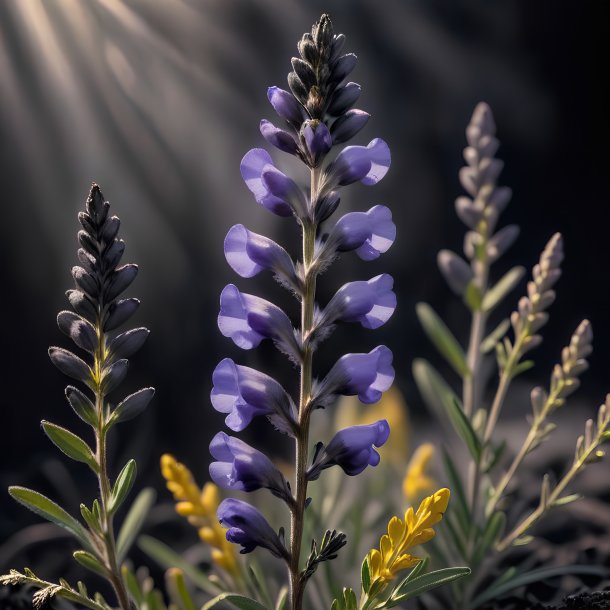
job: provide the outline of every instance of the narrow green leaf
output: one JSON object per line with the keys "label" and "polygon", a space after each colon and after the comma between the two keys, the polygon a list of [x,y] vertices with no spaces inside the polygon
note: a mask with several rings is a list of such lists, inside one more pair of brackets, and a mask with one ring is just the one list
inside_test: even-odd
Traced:
{"label": "narrow green leaf", "polygon": [[527,360],[522,362],[521,362],[515,366],[511,373],[511,377],[514,378],[520,374],[527,371],[534,367],[535,363],[533,360]]}
{"label": "narrow green leaf", "polygon": [[449,482],[452,495],[456,502],[457,506],[452,503],[452,510],[459,518],[461,526],[465,528],[469,528],[471,524],[470,511],[461,479],[454,465],[453,461],[446,451],[445,447],[442,447],[442,457],[444,466]]}
{"label": "narrow green leaf", "polygon": [[447,413],[456,431],[467,447],[474,460],[478,462],[480,458],[481,450],[481,445],[480,440],[463,411],[460,401],[455,397],[449,409],[449,403],[446,407]]}
{"label": "narrow green leaf", "polygon": [[228,602],[240,610],[268,610],[267,608],[255,600],[247,597],[231,593],[223,593],[212,599],[202,606],[201,610],[210,610],[217,607],[224,602]]}
{"label": "narrow green leaf", "polygon": [[477,564],[481,561],[485,554],[496,542],[502,534],[506,524],[506,516],[504,512],[499,511],[494,513],[487,521],[481,538],[474,552],[474,563]]}
{"label": "narrow green leaf", "polygon": [[89,527],[92,531],[101,532],[101,526],[98,519],[96,519],[95,515],[90,511],[86,505],[82,504],[80,506],[80,511],[83,518]]}
{"label": "narrow green leaf", "polygon": [[503,580],[499,583],[494,583],[471,602],[471,607],[475,608],[484,604],[489,601],[495,601],[502,596],[507,593],[522,586],[560,576],[567,575],[594,575],[603,576],[607,574],[607,569],[602,567],[590,566],[569,565],[560,567],[546,568],[542,568],[519,574],[519,575],[508,580]]}
{"label": "narrow green leaf", "polygon": [[186,585],[183,572],[176,568],[172,568],[166,573],[166,577],[169,591],[176,597],[175,601],[179,602],[180,610],[196,610],[195,605]]}
{"label": "narrow green leaf", "polygon": [[124,520],[117,539],[117,557],[119,565],[122,562],[142,527],[149,511],[154,503],[156,495],[155,491],[150,488],[146,488],[139,493],[131,506],[129,511]]}
{"label": "narrow green leaf", "polygon": [[481,351],[483,354],[487,354],[495,349],[497,344],[499,343],[510,328],[510,321],[508,318],[501,321],[498,325],[481,343]]}
{"label": "narrow green leaf", "polygon": [[524,535],[517,538],[512,542],[512,546],[525,546],[529,544],[534,540],[534,536],[530,535]]}
{"label": "narrow green leaf", "polygon": [[471,375],[471,373],[467,364],[465,355],[462,348],[457,340],[442,320],[428,304],[424,303],[418,303],[416,307],[416,312],[420,322],[426,334],[439,352],[458,374],[463,378]]}
{"label": "narrow green leaf", "polygon": [[109,504],[109,512],[114,513],[121,505],[129,493],[135,480],[137,469],[135,460],[131,459],[125,465],[118,476],[113,487]]}
{"label": "narrow green leaf", "polygon": [[121,572],[129,593],[135,601],[138,607],[140,607],[144,600],[144,596],[139,583],[132,571],[128,566],[124,564],[121,569]]}
{"label": "narrow green leaf", "polygon": [[91,553],[81,550],[73,552],[74,559],[80,564],[89,570],[106,578],[109,576],[109,572],[105,566]]}
{"label": "narrow green leaf", "polygon": [[450,539],[461,559],[468,561],[467,553],[466,551],[467,545],[466,534],[470,528],[464,530],[460,528],[459,523],[456,523],[456,516],[452,511],[446,515],[442,523],[442,527],[446,528]]}
{"label": "narrow green leaf", "polygon": [[482,299],[481,292],[473,279],[468,285],[465,292],[464,297],[464,301],[468,308],[473,312],[480,310],[482,305]]}
{"label": "narrow green leaf", "polygon": [[280,589],[275,606],[275,610],[283,610],[287,607],[288,595],[288,586],[284,586]]}
{"label": "narrow green leaf", "polygon": [[457,400],[457,396],[450,387],[432,365],[426,359],[415,359],[413,363],[413,375],[419,390],[429,408],[437,414],[440,420],[443,418],[447,405],[452,403],[454,399]]}
{"label": "narrow green leaf", "polygon": [[368,562],[368,557],[365,557],[362,563],[361,568],[361,584],[362,590],[367,594],[371,585],[370,572],[370,568]]}
{"label": "narrow green leaf", "polygon": [[273,602],[269,593],[264,576],[261,572],[259,564],[254,559],[248,563],[248,570],[250,577],[255,589],[260,597],[265,603],[266,606],[270,608],[273,606]]}
{"label": "narrow green leaf", "polygon": [[453,567],[434,571],[418,577],[406,583],[399,589],[394,590],[386,605],[388,609],[408,599],[415,597],[433,589],[446,584],[470,574],[471,570],[467,567]]}
{"label": "narrow green leaf", "polygon": [[41,422],[44,431],[52,442],[64,453],[69,457],[75,460],[86,464],[97,474],[100,470],[92,451],[86,442],[76,435],[68,430],[64,428],[46,421]]}
{"label": "narrow green leaf", "polygon": [[162,542],[150,536],[144,535],[138,538],[138,547],[160,565],[161,567],[166,568],[176,567],[183,571],[197,587],[212,595],[217,595],[220,589],[216,584],[210,581],[206,574],[194,566],[188,563],[184,558]]}
{"label": "narrow green leaf", "polygon": [[416,565],[409,573],[399,584],[397,588],[412,580],[420,575],[426,569],[429,562],[429,558],[425,556],[425,558],[416,564]]}
{"label": "narrow green leaf", "polygon": [[489,312],[494,309],[517,285],[524,275],[526,271],[524,267],[518,266],[508,271],[493,287],[486,292],[482,302],[482,311]]}
{"label": "narrow green leaf", "polygon": [[581,499],[583,496],[579,494],[573,494],[559,498],[553,502],[552,506],[555,507],[563,506],[573,502]]}
{"label": "narrow green leaf", "polygon": [[91,544],[88,533],[82,525],[73,517],[58,505],[43,495],[35,491],[23,487],[13,486],[9,488],[9,493],[16,501],[45,519],[54,523],[67,530],[71,533],[87,548],[91,548]]}

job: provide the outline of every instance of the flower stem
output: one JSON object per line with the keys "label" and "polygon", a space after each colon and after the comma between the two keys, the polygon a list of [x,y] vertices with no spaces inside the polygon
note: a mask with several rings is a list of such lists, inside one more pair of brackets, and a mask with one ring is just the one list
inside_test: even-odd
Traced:
{"label": "flower stem", "polygon": [[[290,558],[290,585],[292,609],[298,610],[302,608],[304,588],[305,584],[301,579],[299,567],[304,523],[305,506],[307,495],[307,479],[306,475],[308,456],[310,405],[312,382],[312,351],[308,338],[313,326],[316,283],[316,272],[313,267],[316,232],[316,224],[311,221],[303,221],[302,230],[302,247],[304,283],[304,289],[301,304],[301,340],[303,347],[302,363],[300,369],[300,387],[298,433],[296,438],[295,503],[291,513]],[[311,207],[312,211],[316,200],[319,180],[319,170],[311,169]]]}

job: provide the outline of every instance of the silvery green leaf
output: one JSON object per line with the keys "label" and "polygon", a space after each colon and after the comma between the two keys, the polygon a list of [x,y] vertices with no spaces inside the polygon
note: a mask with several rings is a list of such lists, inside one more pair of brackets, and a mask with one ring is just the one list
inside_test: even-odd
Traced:
{"label": "silvery green leaf", "polygon": [[495,285],[486,292],[482,302],[482,309],[486,312],[490,312],[514,289],[525,274],[525,267],[517,266],[508,271]]}
{"label": "silvery green leaf", "polygon": [[137,416],[143,412],[153,397],[155,392],[155,388],[149,387],[140,390],[126,397],[116,408],[113,412],[110,420],[112,425],[120,422],[127,421]]}
{"label": "silvery green leaf", "polygon": [[120,358],[127,358],[129,357],[139,350],[146,340],[151,331],[143,327],[139,327],[122,333],[118,335],[109,343],[108,348],[109,352],[113,357]]}
{"label": "silvery green leaf", "polygon": [[124,379],[127,373],[129,362],[127,359],[120,359],[109,366],[102,371],[101,389],[104,394],[108,394],[120,384]]}
{"label": "silvery green leaf", "polygon": [[80,509],[81,515],[89,527],[92,531],[96,531],[101,533],[102,529],[99,519],[96,516],[85,504],[81,504]]}
{"label": "silvery green leaf", "polygon": [[510,320],[507,318],[500,322],[497,326],[481,343],[481,353],[486,354],[494,350],[503,337],[508,331],[510,328]]}
{"label": "silvery green leaf", "polygon": [[389,608],[393,607],[402,602],[422,594],[435,588],[449,583],[470,574],[471,570],[467,567],[452,567],[430,572],[405,583],[395,589],[392,593],[385,607]]}
{"label": "silvery green leaf", "polygon": [[473,459],[478,463],[481,453],[481,443],[478,436],[472,427],[471,423],[465,415],[459,399],[455,398],[451,403],[450,407],[448,402],[445,407],[448,416],[460,438],[464,441]]}
{"label": "silvery green leaf", "polygon": [[140,305],[140,301],[136,298],[131,298],[118,301],[111,304],[108,310],[108,313],[104,322],[103,327],[106,332],[112,331],[123,324],[125,322],[133,315]]}
{"label": "silvery green leaf", "polygon": [[95,329],[91,323],[79,315],[71,311],[65,310],[59,313],[57,317],[57,324],[61,331],[72,339],[78,347],[87,351],[93,353],[97,347],[97,335]]}
{"label": "silvery green leaf", "polygon": [[289,591],[287,586],[283,586],[280,590],[278,594],[277,600],[275,606],[275,610],[286,610],[288,601],[288,595]]}
{"label": "silvery green leaf", "polygon": [[65,391],[67,400],[74,411],[80,419],[94,427],[97,426],[97,414],[94,405],[89,398],[74,386],[67,386]]}
{"label": "silvery green leaf", "polygon": [[116,480],[112,490],[108,509],[110,513],[114,513],[121,505],[131,490],[136,477],[137,469],[135,460],[130,459],[121,470]]}
{"label": "silvery green leaf", "polygon": [[255,600],[244,596],[232,593],[222,593],[202,606],[201,610],[210,610],[214,608],[226,608],[225,602],[229,603],[240,610],[268,610],[267,608]]}
{"label": "silvery green leaf", "polygon": [[90,384],[93,376],[90,367],[80,358],[68,350],[58,347],[50,347],[48,351],[50,359],[53,363],[61,372],[70,377],[88,384]]}
{"label": "silvery green leaf", "polygon": [[117,539],[116,553],[118,563],[121,564],[143,525],[150,509],[154,503],[156,496],[155,491],[150,488],[146,488],[139,493],[130,508],[124,520],[119,532]]}
{"label": "silvery green leaf", "polygon": [[41,424],[45,433],[54,444],[64,453],[69,457],[77,461],[87,464],[95,473],[99,473],[99,466],[92,451],[87,443],[75,434],[64,428],[43,420]]}
{"label": "silvery green leaf", "polygon": [[111,574],[106,567],[102,564],[100,560],[91,553],[81,550],[73,552],[74,559],[80,564],[89,570],[106,578]]}
{"label": "silvery green leaf", "polygon": [[454,511],[460,522],[461,527],[465,529],[471,525],[471,520],[470,511],[463,485],[460,477],[455,467],[451,458],[443,446],[442,458],[444,466],[448,479],[453,498],[455,498],[457,505],[452,504],[452,511]]}
{"label": "silvery green leaf", "polygon": [[462,348],[452,333],[432,308],[425,303],[418,303],[416,306],[416,312],[419,320],[424,330],[428,337],[440,353],[459,375],[464,378],[471,374],[467,364],[465,355]]}
{"label": "silvery green leaf", "polygon": [[91,548],[91,543],[86,530],[81,524],[62,508],[45,496],[33,490],[17,486],[9,487],[9,493],[13,499],[45,519],[52,522],[68,531],[76,537],[86,548]]}
{"label": "silvery green leaf", "polygon": [[105,295],[105,299],[109,302],[113,300],[127,288],[134,280],[138,272],[138,267],[134,264],[127,264],[117,269],[112,274]]}

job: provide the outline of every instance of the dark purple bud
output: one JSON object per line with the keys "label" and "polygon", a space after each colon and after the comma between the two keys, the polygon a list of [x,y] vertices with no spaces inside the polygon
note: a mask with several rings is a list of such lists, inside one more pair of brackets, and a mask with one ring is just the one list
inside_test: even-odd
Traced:
{"label": "dark purple bud", "polygon": [[383,392],[389,389],[394,379],[394,370],[392,366],[392,353],[386,346],[379,346],[368,353],[347,354],[339,359],[316,389],[313,401],[317,406],[324,406],[332,403],[337,395],[358,395],[359,400],[367,405],[379,400]]}
{"label": "dark purple bud", "polygon": [[343,80],[352,72],[356,65],[357,61],[357,55],[350,53],[339,57],[335,63],[331,68],[331,82],[338,83]]}
{"label": "dark purple bud", "polygon": [[306,89],[310,89],[317,81],[316,74],[311,66],[305,61],[299,58],[293,57],[291,61],[293,69],[301,81],[305,85]]}
{"label": "dark purple bud", "polygon": [[230,284],[223,289],[220,299],[220,312],[218,318],[218,326],[223,335],[232,339],[237,346],[243,349],[251,349],[258,346],[263,339],[267,338],[273,340],[278,349],[296,361],[300,361],[300,350],[296,340],[294,330],[288,317],[279,307],[261,298],[240,292],[235,285]]}
{"label": "dark purple bud", "polygon": [[478,205],[469,198],[461,196],[457,198],[455,204],[456,213],[465,225],[472,229],[475,229],[483,216],[483,206]]}
{"label": "dark purple bud", "polygon": [[105,298],[108,303],[113,300],[127,288],[134,280],[138,272],[138,267],[134,264],[127,264],[117,269],[111,274],[109,284],[106,290]]}
{"label": "dark purple bud", "polygon": [[234,498],[227,498],[220,503],[217,512],[217,518],[224,527],[228,527],[226,534],[226,540],[241,545],[240,553],[245,554],[251,552],[258,546],[268,549],[273,555],[288,560],[288,553],[278,536],[260,512],[248,503]]}
{"label": "dark purple bud", "polygon": [[260,132],[267,142],[284,152],[295,155],[297,154],[298,147],[297,143],[292,135],[284,130],[278,128],[270,122],[263,119],[260,124]]}
{"label": "dark purple bud", "polygon": [[74,386],[67,386],[65,391],[66,397],[70,405],[79,418],[91,425],[97,426],[97,415],[95,407],[92,401],[84,394]]}
{"label": "dark purple bud", "polygon": [[71,352],[65,349],[57,347],[50,347],[48,351],[51,361],[61,372],[70,377],[89,384],[91,383],[93,376],[91,369],[83,360]]}
{"label": "dark purple bud", "polygon": [[284,249],[272,240],[264,236],[251,232],[240,224],[232,227],[229,231],[224,242],[224,250],[226,259],[232,269],[242,277],[248,278],[253,277],[265,269],[271,270],[284,283],[296,289],[300,286],[292,259]]}
{"label": "dark purple bud", "polygon": [[96,331],[92,324],[82,317],[75,313],[70,311],[61,311],[57,317],[57,322],[59,329],[72,339],[78,347],[92,353],[96,350],[98,344]]}
{"label": "dark purple bud", "polygon": [[328,113],[333,116],[340,116],[350,108],[358,99],[361,93],[361,87],[359,84],[352,82],[348,82],[347,84],[337,89],[334,94],[332,100],[328,109]]}
{"label": "dark purple bud", "polygon": [[99,286],[94,277],[83,268],[78,266],[72,267],[72,275],[78,288],[84,291],[90,296],[94,298],[99,294]]}
{"label": "dark purple bud", "polygon": [[286,433],[293,434],[295,425],[295,418],[296,408],[292,400],[278,382],[269,376],[251,368],[237,365],[231,359],[227,358],[219,363],[213,373],[213,388],[211,394],[211,401],[214,408],[219,412],[228,414],[225,420],[226,425],[232,430],[238,432],[246,428],[253,418],[257,416],[267,416],[277,428]]}
{"label": "dark purple bud", "polygon": [[316,119],[304,122],[301,132],[301,137],[306,149],[312,165],[316,167],[328,152],[332,146],[332,139],[329,131],[326,125],[320,121]]}
{"label": "dark purple bud", "polygon": [[155,394],[155,388],[144,388],[128,396],[118,404],[112,415],[112,422],[117,423],[130,420],[138,416],[145,410]]}
{"label": "dark purple bud", "polygon": [[304,109],[291,93],[276,86],[269,87],[267,94],[269,101],[278,115],[286,120],[295,124],[300,125],[307,117]]}
{"label": "dark purple bud", "polygon": [[131,298],[127,299],[123,299],[117,302],[112,303],[109,308],[103,325],[104,331],[108,332],[117,328],[129,319],[133,315],[140,305],[140,301],[136,298]]}
{"label": "dark purple bud", "polygon": [[331,216],[337,208],[340,202],[339,194],[335,191],[331,191],[325,193],[322,197],[317,200],[314,212],[316,222],[322,222]]}
{"label": "dark purple bud", "polygon": [[102,240],[108,243],[112,241],[116,236],[119,230],[120,226],[120,220],[116,215],[111,217],[107,218],[102,226],[101,232],[101,236]]}
{"label": "dark purple bud", "polygon": [[273,162],[271,157],[267,151],[263,149],[251,149],[243,158],[240,165],[241,174],[248,188],[253,194],[258,203],[276,215],[284,217],[290,217],[293,213],[291,207],[286,201],[271,194],[266,185],[262,179],[263,170],[267,168],[274,168]]}
{"label": "dark purple bud", "polygon": [[333,144],[339,144],[348,141],[360,131],[366,124],[371,115],[364,111],[356,109],[351,109],[337,119],[333,124],[330,131],[332,138]]}
{"label": "dark purple bud", "polygon": [[140,349],[148,337],[150,332],[147,328],[141,327],[127,331],[116,336],[110,343],[108,347],[110,356],[114,358],[128,358]]}
{"label": "dark purple bud", "polygon": [[456,254],[449,250],[441,250],[437,256],[437,264],[442,274],[452,291],[459,296],[463,296],[467,288],[474,276],[473,272],[469,264]]}
{"label": "dark purple bud", "polygon": [[82,292],[78,290],[68,290],[66,294],[71,305],[77,313],[81,315],[90,321],[95,323],[97,316],[97,309],[93,302]]}
{"label": "dark purple bud", "polygon": [[125,379],[129,365],[129,361],[126,359],[120,359],[104,369],[101,376],[101,388],[103,393],[107,394],[114,390]]}
{"label": "dark purple bud", "polygon": [[114,269],[119,262],[124,252],[125,248],[125,244],[123,240],[115,240],[108,248],[103,255],[103,259],[105,264],[108,269]]}
{"label": "dark purple bud", "polygon": [[289,177],[272,165],[266,165],[263,169],[261,176],[263,185],[271,195],[288,204],[294,214],[299,218],[304,218],[308,216],[308,211],[309,207],[308,200],[301,188]]}
{"label": "dark purple bud", "polygon": [[383,140],[376,138],[365,147],[361,146],[349,146],[343,149],[327,169],[327,187],[332,189],[337,186],[347,185],[360,180],[364,185],[373,185],[380,181],[388,171],[391,161],[390,149]]}
{"label": "dark purple bud", "polygon": [[377,466],[380,460],[380,456],[374,448],[383,446],[389,437],[390,429],[387,420],[380,420],[372,424],[366,425],[352,426],[337,432],[328,445],[319,451],[313,463],[307,472],[307,477],[310,481],[318,478],[323,470],[335,465],[340,466],[347,475],[352,476],[358,475],[368,466]]}
{"label": "dark purple bud", "polygon": [[396,296],[393,290],[393,278],[387,274],[383,274],[366,281],[358,281],[347,283],[340,288],[322,312],[316,324],[316,328],[321,328],[339,321],[350,322],[359,322],[365,328],[375,329],[383,325],[392,315],[396,307]]}
{"label": "dark purple bud", "polygon": [[210,443],[210,453],[216,461],[210,464],[209,471],[212,479],[220,488],[249,492],[264,488],[269,489],[271,493],[290,503],[292,498],[287,481],[267,456],[236,437],[229,436],[223,432],[218,432]]}
{"label": "dark purple bud", "polygon": [[381,205],[377,205],[365,212],[354,212],[346,214],[340,218],[332,229],[325,245],[328,250],[344,252],[355,250],[359,257],[365,261],[374,260],[389,249],[393,243],[396,235],[396,227],[392,220],[392,213],[388,207]]}

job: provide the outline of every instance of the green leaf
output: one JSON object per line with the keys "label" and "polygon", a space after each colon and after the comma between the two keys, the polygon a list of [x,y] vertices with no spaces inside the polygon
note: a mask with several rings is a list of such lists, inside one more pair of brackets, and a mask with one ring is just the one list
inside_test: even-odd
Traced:
{"label": "green leaf", "polygon": [[427,566],[429,562],[429,558],[425,557],[423,560],[419,561],[413,569],[409,573],[395,588],[395,590],[399,588],[415,578],[424,571]]}
{"label": "green leaf", "polygon": [[74,559],[80,564],[89,570],[106,578],[110,575],[108,570],[100,561],[97,557],[90,553],[82,550],[78,550],[73,553]]}
{"label": "green leaf", "polygon": [[173,568],[166,573],[168,588],[172,598],[179,603],[180,610],[196,610],[195,605],[186,585],[183,572],[179,569]]}
{"label": "green leaf", "polygon": [[417,577],[394,590],[386,605],[388,609],[406,600],[420,595],[428,591],[468,575],[472,572],[469,567],[452,567],[430,572],[424,575]]}
{"label": "green leaf", "polygon": [[229,603],[241,610],[268,610],[267,608],[255,600],[247,597],[231,593],[223,593],[212,599],[202,606],[201,610],[210,610],[225,602]]}
{"label": "green leaf", "polygon": [[83,518],[91,530],[101,533],[102,529],[99,521],[94,514],[90,511],[86,505],[82,504],[80,506],[80,511]]}
{"label": "green leaf", "polygon": [[121,527],[117,540],[117,559],[119,564],[122,562],[142,527],[149,511],[154,503],[156,496],[155,491],[150,488],[146,488],[139,493],[130,508]]}
{"label": "green leaf", "polygon": [[413,363],[413,375],[419,390],[429,408],[437,414],[440,420],[442,419],[446,409],[446,405],[452,403],[454,399],[457,400],[457,396],[450,387],[432,365],[426,359],[415,359]]}
{"label": "green leaf", "polygon": [[473,563],[477,564],[481,561],[485,554],[496,542],[502,534],[506,524],[506,516],[504,512],[499,511],[492,514],[490,518],[487,521],[481,538],[478,543],[474,553]]}
{"label": "green leaf", "polygon": [[150,536],[144,535],[139,537],[137,543],[139,548],[148,555],[162,567],[167,568],[176,567],[183,571],[198,588],[212,595],[217,595],[220,589],[216,584],[210,581],[206,574],[186,561],[183,557],[174,551],[168,546],[160,541]]}
{"label": "green leaf", "polygon": [[132,571],[128,566],[124,564],[121,569],[121,573],[129,593],[132,596],[136,603],[138,608],[141,606],[144,600],[144,596],[139,583]]}
{"label": "green leaf", "polygon": [[35,491],[23,487],[13,486],[9,488],[9,493],[16,501],[45,519],[54,523],[67,530],[71,533],[87,548],[91,548],[91,542],[88,534],[84,527],[73,517],[58,505],[43,495]]}
{"label": "green leaf", "polygon": [[469,309],[473,312],[477,311],[481,309],[482,300],[481,292],[476,283],[473,279],[468,285],[465,292],[463,300]]}
{"label": "green leaf", "polygon": [[472,375],[466,362],[466,358],[462,348],[450,330],[432,308],[427,303],[418,303],[416,307],[416,312],[420,322],[426,334],[439,352],[459,375],[463,378]]}
{"label": "green leaf", "polygon": [[288,597],[288,586],[284,586],[280,589],[275,606],[275,610],[285,610],[287,605]]}
{"label": "green leaf", "polygon": [[467,447],[474,460],[478,463],[481,453],[481,445],[480,440],[463,411],[460,400],[455,397],[451,403],[451,408],[446,407],[447,414],[456,431]]}
{"label": "green leaf", "polygon": [[453,461],[448,454],[444,446],[442,449],[442,457],[444,466],[449,482],[452,495],[456,500],[457,506],[452,505],[452,510],[458,517],[463,528],[470,528],[471,524],[470,511],[467,501],[465,492],[459,475],[454,465]]}
{"label": "green leaf", "polygon": [[533,360],[527,360],[522,362],[521,362],[514,367],[511,373],[511,377],[514,378],[520,374],[527,371],[534,367],[535,363]]}
{"label": "green leaf", "polygon": [[486,292],[482,302],[482,311],[489,312],[495,308],[517,285],[524,275],[526,271],[524,267],[518,266],[508,271],[493,287]]}
{"label": "green leaf", "polygon": [[486,354],[494,350],[498,344],[510,328],[510,319],[503,319],[498,325],[481,343],[481,353]]}
{"label": "green leaf", "polygon": [[118,476],[113,487],[109,504],[109,512],[112,514],[119,508],[129,493],[135,480],[137,469],[135,460],[130,459],[125,465]]}
{"label": "green leaf", "polygon": [[579,494],[572,494],[559,498],[553,502],[552,507],[558,507],[563,506],[578,500],[582,499],[583,496]]}
{"label": "green leaf", "polygon": [[64,453],[69,457],[77,461],[85,463],[97,474],[100,470],[92,451],[86,442],[76,435],[68,430],[59,426],[43,420],[41,423],[44,431],[52,442]]}
{"label": "green leaf", "polygon": [[549,568],[542,568],[523,573],[513,578],[494,583],[473,600],[470,607],[475,608],[484,604],[489,601],[494,601],[509,592],[522,586],[560,576],[567,575],[595,575],[602,576],[607,575],[607,569],[602,567],[590,566],[569,565],[565,566]]}
{"label": "green leaf", "polygon": [[262,573],[259,565],[255,560],[251,560],[248,564],[248,572],[252,582],[256,591],[267,607],[271,608],[273,606],[273,602],[270,596],[266,583],[266,581]]}
{"label": "green leaf", "polygon": [[370,569],[368,561],[368,556],[365,556],[361,566],[361,584],[362,590],[367,594],[369,590],[371,585],[370,573]]}

